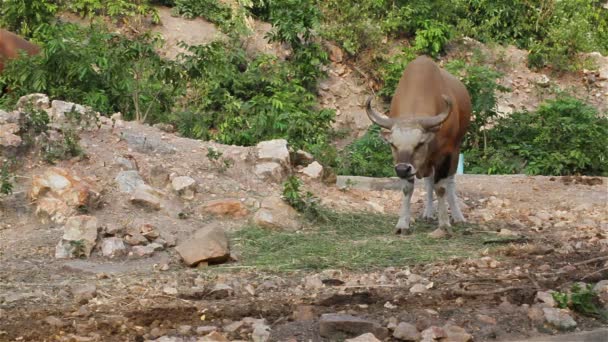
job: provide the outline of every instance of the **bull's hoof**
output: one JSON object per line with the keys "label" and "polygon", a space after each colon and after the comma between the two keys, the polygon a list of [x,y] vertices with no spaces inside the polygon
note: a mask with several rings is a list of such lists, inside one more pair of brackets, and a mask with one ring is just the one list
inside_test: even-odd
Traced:
{"label": "bull's hoof", "polygon": [[452,237],[452,234],[448,231],[445,230],[441,228],[438,228],[432,232],[428,234],[429,237],[433,239],[448,239]]}
{"label": "bull's hoof", "polygon": [[409,235],[411,234],[411,230],[408,228],[396,228],[395,233],[397,235]]}

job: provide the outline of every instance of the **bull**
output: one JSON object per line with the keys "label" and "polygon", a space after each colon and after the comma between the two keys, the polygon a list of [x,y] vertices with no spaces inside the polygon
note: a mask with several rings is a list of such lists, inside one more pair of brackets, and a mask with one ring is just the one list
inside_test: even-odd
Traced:
{"label": "bull", "polygon": [[[5,67],[5,63],[10,59],[14,59],[20,56],[19,55],[20,51],[24,51],[31,56],[40,53],[40,49],[37,45],[30,42],[11,32],[7,31],[3,29],[0,29],[0,75]],[[2,93],[0,91],[0,96]]]}
{"label": "bull", "polygon": [[424,179],[426,192],[423,220],[433,218],[433,190],[437,196],[439,228],[449,236],[453,234],[448,213],[448,203],[454,222],[466,222],[457,202],[454,176],[456,172],[462,140],[469,126],[471,114],[471,103],[470,96],[465,86],[455,77],[448,72],[438,67],[434,61],[427,57],[420,56],[408,64],[403,73],[392,99],[388,115],[379,114],[371,106],[373,95],[366,100],[366,111],[370,120],[385,129],[381,133],[382,138],[390,144],[393,156],[395,173],[402,181],[403,200],[398,221],[396,225],[397,234],[409,234],[411,214],[410,205],[415,178]]}

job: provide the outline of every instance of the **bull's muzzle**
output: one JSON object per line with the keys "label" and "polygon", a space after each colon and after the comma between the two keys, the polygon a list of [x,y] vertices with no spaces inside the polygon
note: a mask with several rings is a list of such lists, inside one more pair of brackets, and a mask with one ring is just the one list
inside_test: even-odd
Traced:
{"label": "bull's muzzle", "polygon": [[411,164],[405,163],[399,163],[395,165],[395,171],[398,177],[403,179],[407,179],[412,177],[415,173],[415,169]]}

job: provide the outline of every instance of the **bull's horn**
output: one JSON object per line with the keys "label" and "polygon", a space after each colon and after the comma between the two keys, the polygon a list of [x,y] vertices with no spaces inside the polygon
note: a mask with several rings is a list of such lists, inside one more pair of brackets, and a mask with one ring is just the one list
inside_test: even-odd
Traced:
{"label": "bull's horn", "polygon": [[452,107],[452,103],[450,99],[444,95],[442,96],[446,103],[447,107],[445,111],[435,116],[423,118],[419,119],[419,124],[426,130],[430,130],[436,127],[446,121],[449,116],[451,112]]}
{"label": "bull's horn", "polygon": [[393,120],[390,118],[375,111],[371,106],[371,102],[373,98],[373,96],[369,96],[366,102],[366,110],[367,114],[371,121],[386,129],[391,129],[393,125]]}

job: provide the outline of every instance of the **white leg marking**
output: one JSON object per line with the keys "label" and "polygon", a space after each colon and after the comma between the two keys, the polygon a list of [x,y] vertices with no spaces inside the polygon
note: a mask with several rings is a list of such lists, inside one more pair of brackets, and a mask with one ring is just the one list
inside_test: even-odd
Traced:
{"label": "white leg marking", "polygon": [[447,198],[454,222],[462,223],[466,222],[466,221],[460,209],[458,204],[458,200],[456,195],[455,182],[455,176],[453,175],[447,178],[446,191],[447,189]]}
{"label": "white leg marking", "polygon": [[446,229],[448,233],[451,233],[446,196],[447,198],[446,189],[446,179],[441,179],[439,182],[435,183],[434,187],[438,200],[438,215],[439,227]]}
{"label": "white leg marking", "polygon": [[426,195],[425,200],[425,206],[422,218],[425,219],[432,219],[434,215],[435,210],[434,209],[433,201],[434,181],[434,176],[433,175],[424,178]]}
{"label": "white leg marking", "polygon": [[409,227],[411,216],[410,204],[414,188],[414,183],[404,180],[403,179],[402,184],[403,199],[401,208],[398,222],[396,226],[397,232],[405,233],[409,233]]}

